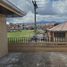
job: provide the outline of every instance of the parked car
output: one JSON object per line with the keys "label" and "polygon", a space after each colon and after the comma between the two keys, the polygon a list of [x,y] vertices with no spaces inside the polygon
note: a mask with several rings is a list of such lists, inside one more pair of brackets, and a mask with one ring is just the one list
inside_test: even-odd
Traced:
{"label": "parked car", "polygon": [[48,37],[47,37],[42,34],[36,34],[38,35],[34,35],[31,39],[31,41],[47,41],[48,39]]}

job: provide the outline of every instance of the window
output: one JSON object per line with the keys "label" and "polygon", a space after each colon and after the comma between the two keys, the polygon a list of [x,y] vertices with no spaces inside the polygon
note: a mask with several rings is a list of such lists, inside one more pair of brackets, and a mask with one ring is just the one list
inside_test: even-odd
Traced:
{"label": "window", "polygon": [[54,32],[54,37],[61,37],[59,38],[63,37],[64,38],[65,36],[65,32]]}

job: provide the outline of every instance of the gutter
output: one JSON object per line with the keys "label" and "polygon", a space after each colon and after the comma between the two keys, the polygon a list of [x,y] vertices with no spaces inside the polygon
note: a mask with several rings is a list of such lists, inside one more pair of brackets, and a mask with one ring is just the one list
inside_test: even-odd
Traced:
{"label": "gutter", "polygon": [[0,0],[0,6],[1,6],[14,13],[19,16],[23,16],[27,13],[25,13],[21,10],[18,8],[13,4],[7,0]]}

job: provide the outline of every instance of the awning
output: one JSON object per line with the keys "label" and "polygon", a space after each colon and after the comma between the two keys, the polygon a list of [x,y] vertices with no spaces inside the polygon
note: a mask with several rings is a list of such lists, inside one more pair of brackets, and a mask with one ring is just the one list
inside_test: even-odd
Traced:
{"label": "awning", "polygon": [[5,14],[6,16],[10,17],[14,16],[12,17],[23,16],[26,14],[23,12],[23,11],[18,8],[13,4],[7,0],[0,0],[0,12],[1,14]]}

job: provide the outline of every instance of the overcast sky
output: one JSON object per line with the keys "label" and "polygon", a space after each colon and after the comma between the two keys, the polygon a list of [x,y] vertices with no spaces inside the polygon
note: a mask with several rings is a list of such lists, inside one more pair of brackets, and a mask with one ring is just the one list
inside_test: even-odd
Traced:
{"label": "overcast sky", "polygon": [[[41,20],[48,21],[67,21],[67,15],[66,17],[67,13],[67,0],[37,0],[38,9],[37,10],[38,14],[37,17],[37,21],[43,21]],[[29,22],[33,22],[34,20],[33,7],[32,0],[8,0],[10,1],[19,8],[23,11],[27,13],[26,16],[20,18],[14,19],[16,18],[12,19],[11,18],[7,20],[10,20],[7,22],[20,23],[24,23],[25,21],[25,23]]]}

